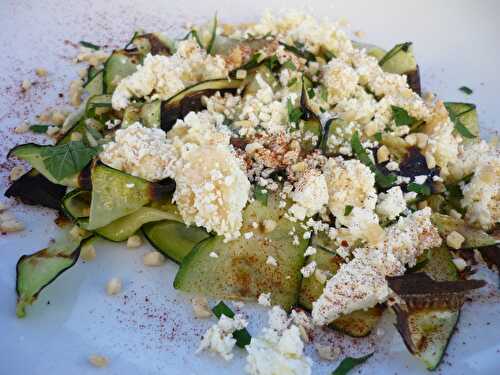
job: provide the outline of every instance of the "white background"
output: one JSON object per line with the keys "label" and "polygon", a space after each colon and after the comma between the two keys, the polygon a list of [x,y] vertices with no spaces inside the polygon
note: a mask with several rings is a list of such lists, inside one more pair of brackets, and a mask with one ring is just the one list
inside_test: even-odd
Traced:
{"label": "white background", "polygon": [[[12,129],[25,119],[34,121],[34,116],[50,105],[62,105],[65,101],[57,96],[77,74],[78,69],[70,63],[77,50],[63,41],[89,40],[98,44],[107,43],[114,47],[123,45],[136,28],[182,35],[179,27],[187,21],[207,20],[217,11],[222,22],[254,21],[266,7],[277,9],[306,7],[313,14],[334,19],[344,17],[352,24],[352,31],[362,31],[367,35],[361,40],[389,48],[399,42],[412,40],[421,71],[423,88],[436,93],[447,100],[471,101],[477,104],[484,136],[490,136],[499,126],[499,77],[500,3],[496,1],[317,1],[184,1],[87,1],[63,0],[25,1],[1,0],[0,5],[1,34],[0,85],[0,188],[5,189],[8,170],[15,163],[5,161],[5,154],[12,145],[36,138],[12,134]],[[95,374],[97,370],[89,366],[86,359],[92,353],[104,354],[111,360],[110,367],[97,372],[104,374],[235,374],[243,372],[244,355],[236,350],[236,359],[227,364],[206,354],[194,355],[200,336],[213,321],[195,321],[186,297],[174,291],[171,285],[177,267],[171,263],[159,269],[144,269],[141,256],[148,248],[132,251],[121,245],[98,244],[98,259],[86,264],[81,262],[42,293],[38,302],[23,320],[15,319],[15,264],[19,256],[43,248],[54,233],[53,215],[41,209],[15,206],[14,210],[28,228],[20,234],[0,235],[0,375],[23,374]],[[445,374],[498,374],[500,367],[500,305],[495,279],[489,297],[473,295],[474,302],[464,308],[458,331],[451,341],[449,352],[438,372]],[[366,353],[376,347],[377,354],[359,371],[365,374],[425,374],[423,367],[407,353],[400,338],[392,327],[392,314],[386,314],[379,334],[362,340],[348,340],[334,333],[319,336],[318,340],[331,340],[347,354]],[[250,313],[250,333],[258,334],[266,310],[246,305],[243,310]],[[105,295],[104,288],[107,280],[116,276],[124,280],[124,293],[111,299]],[[309,347],[315,361],[314,374],[330,374],[336,364],[319,362]],[[20,93],[19,86],[23,79],[38,81],[26,96]],[[33,72],[38,66],[49,70],[48,79],[38,79]],[[474,94],[467,97],[457,89],[463,85],[473,88]]]}

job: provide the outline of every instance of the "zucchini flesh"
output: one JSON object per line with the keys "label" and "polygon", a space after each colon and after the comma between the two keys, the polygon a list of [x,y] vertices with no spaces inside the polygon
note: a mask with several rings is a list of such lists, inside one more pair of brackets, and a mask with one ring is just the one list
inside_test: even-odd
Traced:
{"label": "zucchini flesh", "polygon": [[[423,362],[429,370],[433,370],[437,368],[444,354],[459,318],[460,308],[447,308],[426,307],[414,309],[411,311],[403,311],[400,309],[396,309],[397,319],[397,328],[410,352]],[[452,261],[451,255],[448,249],[445,246],[437,248],[431,249],[428,256],[428,260],[418,272],[425,272],[432,278],[437,281],[455,281],[459,279],[458,273]]]}
{"label": "zucchini flesh", "polygon": [[162,103],[161,112],[161,128],[166,132],[170,130],[178,119],[182,119],[191,111],[199,111],[205,108],[204,107],[200,99],[204,96],[209,96],[218,91],[221,92],[235,91],[242,86],[243,81],[235,79],[214,79],[201,82],[191,86],[183,90],[166,101]]}
{"label": "zucchini flesh", "polygon": [[445,106],[449,113],[462,123],[467,129],[475,138],[471,138],[463,137],[463,143],[475,143],[479,142],[480,129],[479,124],[477,110],[475,105],[470,103],[448,102],[444,102]]}
{"label": "zucchini flesh", "polygon": [[[359,310],[342,316],[332,322],[329,326],[350,336],[355,337],[363,337],[368,335],[378,323],[383,311],[382,306],[377,306],[364,310]],[[308,278],[303,278],[300,291],[299,304],[308,310],[312,310],[312,303],[318,299],[322,293],[325,285],[321,284],[314,275]],[[313,261],[317,262],[317,269],[335,274],[340,267],[341,262],[341,258],[333,252],[326,250],[322,247],[320,247],[313,242],[313,246],[315,246],[317,250],[316,254],[309,256],[307,260],[307,264]]]}
{"label": "zucchini flesh", "polygon": [[142,229],[145,236],[154,247],[168,257],[179,264],[186,257],[196,244],[208,238],[209,234],[204,229],[193,226],[186,226],[183,222],[168,220],[157,222],[152,222],[144,225]]}
{"label": "zucchini flesh", "polygon": [[156,128],[160,127],[161,121],[161,101],[157,100],[152,102],[144,104],[140,109],[139,116],[142,121],[143,125],[147,127]]}
{"label": "zucchini flesh", "polygon": [[394,47],[383,56],[379,61],[379,65],[385,72],[399,74],[403,74],[407,76],[407,80],[409,85],[417,94],[421,95],[421,90],[419,69],[411,47],[411,42],[398,44]]}
{"label": "zucchini flesh", "polygon": [[[300,270],[304,263],[304,252],[309,241],[303,239],[303,230],[299,224],[295,224],[283,217],[284,210],[278,208],[278,201],[274,197],[268,200],[268,205],[264,206],[256,200],[248,205],[244,211],[244,219],[241,233],[254,232],[254,236],[247,240],[243,237],[225,243],[221,236],[207,238],[195,246],[189,254],[183,260],[174,282],[174,287],[186,292],[195,293],[221,299],[256,300],[261,293],[271,292],[271,298],[272,304],[280,305],[287,310],[297,303],[301,279]],[[261,228],[253,229],[252,222],[261,223],[266,219],[274,220],[277,224],[276,228],[270,233],[263,233]],[[266,263],[268,256],[274,257],[279,266],[275,267]],[[299,241],[298,245],[293,245],[293,237],[288,233],[294,229]],[[219,255],[216,259],[209,255],[213,252]]]}
{"label": "zucchini flesh", "polygon": [[492,246],[496,245],[498,242],[496,239],[480,229],[473,228],[469,226],[461,219],[457,219],[450,216],[438,213],[432,213],[431,219],[433,223],[437,228],[441,236],[445,239],[451,232],[455,231],[461,234],[466,239],[462,245],[462,248],[474,248]]}
{"label": "zucchini flesh", "polygon": [[[105,238],[111,241],[118,242],[126,240],[140,229],[144,224],[154,222],[165,220],[178,220],[178,217],[168,212],[149,207],[142,207],[134,212],[126,216],[120,218],[102,227],[95,230],[96,233]],[[85,229],[89,222],[84,220],[78,223]]]}
{"label": "zucchini flesh", "polygon": [[83,237],[74,237],[67,228],[55,242],[47,248],[30,255],[23,255],[18,261],[16,267],[16,288],[17,298],[16,313],[18,317],[24,317],[26,313],[25,308],[35,302],[41,290],[50,284],[65,271],[73,266],[78,259],[80,252],[82,241],[91,235],[86,233]]}
{"label": "zucchini flesh", "polygon": [[42,175],[35,169],[31,169],[31,170],[12,183],[12,185],[6,190],[5,195],[7,197],[15,197],[20,199],[24,204],[33,205],[39,205],[58,210],[61,208],[61,203],[66,191],[66,187],[52,182]]}
{"label": "zucchini flesh", "polygon": [[92,172],[92,194],[88,229],[93,230],[104,226],[114,221],[119,218],[130,214],[151,201],[155,184],[139,178],[127,174],[109,167],[100,164],[95,166]]}
{"label": "zucchini flesh", "polygon": [[72,219],[76,220],[83,217],[88,217],[90,206],[91,192],[89,191],[78,189],[74,189],[65,195],[62,201],[62,206],[64,213]]}
{"label": "zucchini flesh", "polygon": [[257,81],[256,76],[258,75],[274,90],[279,84],[278,80],[274,76],[266,64],[261,64],[247,72],[247,77],[245,80],[246,83],[244,91],[243,96],[250,95],[255,95],[258,90],[260,89],[260,85]]}
{"label": "zucchini flesh", "polygon": [[104,91],[107,94],[112,94],[121,80],[135,72],[140,61],[141,55],[137,53],[128,52],[124,50],[117,50],[113,52],[104,65],[103,75]]}
{"label": "zucchini flesh", "polygon": [[167,37],[160,33],[146,33],[148,34],[139,35],[133,38],[132,42],[138,50],[141,55],[146,56],[149,52],[153,55],[163,55],[167,56],[171,55],[172,47],[172,42]]}

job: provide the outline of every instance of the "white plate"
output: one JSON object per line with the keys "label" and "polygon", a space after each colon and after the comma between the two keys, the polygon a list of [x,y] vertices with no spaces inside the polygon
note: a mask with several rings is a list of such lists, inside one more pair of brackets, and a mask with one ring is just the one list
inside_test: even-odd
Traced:
{"label": "white plate", "polygon": [[[144,269],[141,258],[147,247],[133,252],[118,244],[99,243],[97,260],[86,264],[81,262],[41,293],[40,299],[22,320],[15,319],[15,265],[19,256],[43,248],[55,230],[52,213],[38,208],[16,206],[14,210],[27,225],[25,232],[0,236],[0,374],[94,374],[98,372],[86,362],[91,353],[105,354],[111,361],[109,368],[98,371],[103,374],[235,374],[243,372],[244,354],[237,351],[234,361],[226,363],[207,354],[194,355],[200,336],[212,321],[194,321],[187,298],[173,290],[172,281],[177,267],[172,264],[156,269]],[[2,20],[0,98],[1,146],[0,155],[1,191],[7,186],[7,169],[13,164],[5,161],[6,152],[13,144],[25,142],[30,136],[16,136],[11,129],[24,119],[31,120],[47,106],[64,102],[57,96],[78,73],[69,61],[76,51],[63,40],[86,40],[119,46],[128,39],[135,28],[175,32],[183,22],[207,19],[217,10],[221,19],[230,22],[255,20],[264,8],[302,7],[303,1],[254,0],[250,1],[172,1],[88,1],[68,0],[18,1],[11,0],[0,3],[0,16]],[[421,70],[423,87],[449,100],[477,102],[483,129],[498,129],[500,113],[498,101],[500,51],[498,47],[500,3],[492,0],[479,2],[463,1],[435,2],[431,1],[405,2],[318,1],[311,5],[311,12],[322,17],[346,17],[356,29],[366,33],[365,40],[388,48],[401,41],[413,40]],[[451,341],[448,353],[439,371],[444,374],[499,374],[499,358],[500,307],[498,295],[493,287],[490,298],[478,297],[464,308],[458,331]],[[401,339],[392,327],[392,315],[386,314],[379,334],[363,340],[347,340],[336,334],[329,337],[347,353],[367,353],[377,344],[377,354],[359,371],[364,374],[425,374],[422,365],[408,354]],[[258,334],[266,310],[247,305],[242,309],[250,315],[250,332]],[[105,282],[114,275],[124,280],[124,294],[111,298],[104,294]],[[315,360],[314,374],[330,374],[336,363],[319,362],[312,349],[307,348]],[[19,84],[24,78],[39,81],[24,97],[19,92]],[[49,69],[48,80],[37,79],[33,71],[37,66]],[[457,89],[463,85],[473,88],[475,93],[468,98]]]}

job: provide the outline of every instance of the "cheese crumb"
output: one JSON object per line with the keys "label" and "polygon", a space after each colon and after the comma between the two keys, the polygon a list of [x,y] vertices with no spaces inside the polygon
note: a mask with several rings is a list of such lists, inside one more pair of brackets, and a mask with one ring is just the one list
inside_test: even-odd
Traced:
{"label": "cheese crumb", "polygon": [[267,293],[261,293],[258,298],[258,304],[262,305],[263,306],[271,306],[271,292]]}
{"label": "cheese crumb", "polygon": [[212,252],[209,253],[209,257],[214,258],[218,258],[219,256],[217,253],[212,251]]}
{"label": "cheese crumb", "polygon": [[276,227],[277,225],[276,221],[275,221],[271,219],[266,219],[263,221],[263,225],[264,233],[266,233],[267,234],[272,232]]}
{"label": "cheese crumb", "polygon": [[88,243],[84,245],[83,245],[81,249],[80,256],[84,261],[91,261],[96,258],[96,252],[95,248],[92,244]]}
{"label": "cheese crumb", "polygon": [[236,339],[234,339],[232,335],[235,331],[240,330],[246,327],[248,323],[243,319],[241,315],[237,314],[232,318],[230,318],[225,315],[221,315],[218,323],[209,328],[203,336],[198,349],[196,353],[200,353],[202,351],[207,350],[213,353],[221,356],[224,360],[229,361],[234,357],[232,351],[236,343]]}
{"label": "cheese crumb", "polygon": [[9,176],[11,181],[15,181],[25,174],[25,171],[24,166],[20,165],[13,167],[10,172],[10,176]]}
{"label": "cheese crumb", "polygon": [[266,262],[266,264],[270,265],[277,268],[278,264],[275,258],[271,256],[268,256]]}
{"label": "cheese crumb", "polygon": [[315,270],[317,265],[316,261],[311,261],[305,266],[300,269],[302,270],[300,270],[304,278],[308,278],[313,274]]}
{"label": "cheese crumb", "polygon": [[46,69],[44,68],[37,68],[36,67],[35,72],[38,77],[46,77],[48,73]]}
{"label": "cheese crumb", "polygon": [[376,211],[378,215],[385,219],[393,220],[403,212],[406,208],[406,201],[404,197],[402,189],[399,186],[395,186],[387,191],[386,193],[380,193],[378,197],[378,202],[376,207]]}
{"label": "cheese crumb", "polygon": [[454,264],[458,271],[464,271],[467,266],[467,262],[462,258],[453,258],[452,260]]}
{"label": "cheese crumb", "polygon": [[21,124],[14,129],[14,132],[18,134],[25,133],[29,131],[30,129],[30,125],[25,121],[24,120]]}
{"label": "cheese crumb", "polygon": [[289,210],[297,219],[302,220],[306,217],[312,216],[319,212],[328,202],[329,197],[327,183],[324,175],[320,172],[314,169],[306,171],[299,181],[295,185],[295,189],[292,194],[292,199],[296,202]]}

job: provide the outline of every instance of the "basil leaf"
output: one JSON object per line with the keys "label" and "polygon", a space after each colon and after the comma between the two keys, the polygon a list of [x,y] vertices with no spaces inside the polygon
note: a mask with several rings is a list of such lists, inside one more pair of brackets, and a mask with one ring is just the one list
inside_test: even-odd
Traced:
{"label": "basil leaf", "polygon": [[376,132],[378,133],[375,133],[374,137],[376,141],[380,143],[381,141],[382,143],[382,133],[380,132]]}
{"label": "basil leaf", "polygon": [[44,148],[41,155],[44,159],[43,162],[48,171],[53,175],[55,179],[60,180],[75,174],[83,169],[92,159],[97,153],[95,149],[87,146],[80,141],[54,146]]}
{"label": "basil leaf", "polygon": [[344,216],[346,216],[350,215],[351,211],[352,213],[353,207],[352,205],[346,205],[345,208],[344,212]]}
{"label": "basil leaf", "polygon": [[303,114],[302,110],[299,108],[294,108],[292,103],[290,99],[288,99],[287,103],[288,119],[290,123],[294,123],[297,124]]}
{"label": "basil leaf", "polygon": [[214,47],[216,38],[216,34],[218,22],[217,17],[217,12],[214,17],[213,24],[210,41],[208,43],[206,50],[207,50],[207,54],[212,54],[213,52]]}
{"label": "basil leaf", "polygon": [[308,88],[310,89],[307,89],[308,98],[310,99],[314,98],[315,94],[315,92],[313,88]]}
{"label": "basil leaf", "polygon": [[364,164],[369,167],[371,171],[375,174],[376,183],[382,188],[387,188],[394,184],[397,179],[397,177],[391,174],[385,175],[380,171],[372,161],[360,141],[358,132],[356,131],[353,135],[351,139],[351,146],[354,153],[357,159]]}
{"label": "basil leaf", "polygon": [[92,43],[84,41],[81,41],[78,43],[84,47],[95,50],[99,50],[101,47]]}
{"label": "basil leaf", "polygon": [[35,125],[31,125],[29,129],[34,133],[43,134],[41,133],[46,133],[50,125],[40,124],[33,124]]}
{"label": "basil leaf", "polygon": [[[233,332],[232,336],[236,341],[236,345],[241,348],[243,348],[251,342],[251,336],[247,330],[244,328]],[[217,305],[212,308],[212,311],[219,320],[221,316],[224,315],[230,318],[234,318],[235,314],[222,300]]]}
{"label": "basil leaf", "polygon": [[344,375],[346,374],[355,367],[367,361],[374,353],[371,353],[367,355],[362,357],[357,358],[351,357],[347,357],[343,359],[337,368],[333,371],[331,375]]}
{"label": "basil leaf", "polygon": [[410,126],[414,124],[417,120],[417,119],[409,115],[407,111],[403,108],[392,105],[391,107],[394,120],[396,124],[396,126],[401,126],[406,125]]}
{"label": "basil leaf", "polygon": [[264,206],[267,206],[268,200],[268,195],[267,190],[263,187],[259,185],[258,184],[255,188],[255,199],[259,202]]}
{"label": "basil leaf", "polygon": [[240,69],[242,69],[247,70],[252,69],[259,65],[261,57],[261,53],[260,52],[256,52],[258,53],[253,54],[249,61],[239,68]]}
{"label": "basil leaf", "polygon": [[458,89],[468,95],[472,94],[473,92],[473,90],[466,86],[463,86]]}
{"label": "basil leaf", "polygon": [[407,42],[399,44],[398,44],[385,54],[379,62],[379,66],[383,66],[386,62],[392,58],[398,53],[402,50],[403,52],[407,52],[412,44],[412,42]]}
{"label": "basil leaf", "polygon": [[431,190],[429,186],[424,184],[419,184],[412,182],[410,183],[409,183],[407,187],[408,191],[415,192],[423,196],[430,196],[431,194]]}

